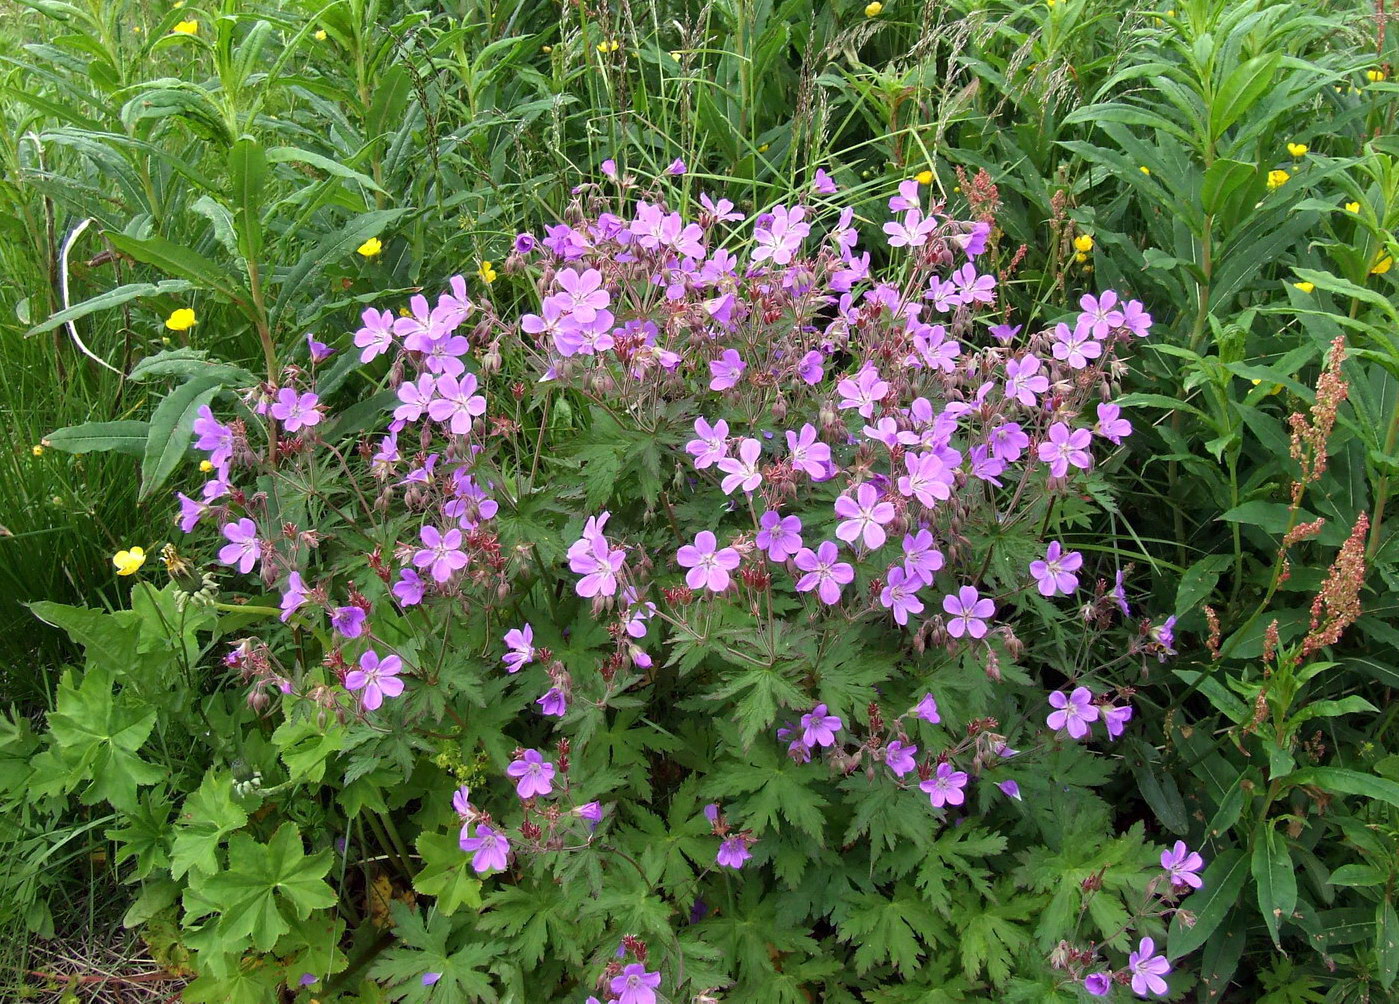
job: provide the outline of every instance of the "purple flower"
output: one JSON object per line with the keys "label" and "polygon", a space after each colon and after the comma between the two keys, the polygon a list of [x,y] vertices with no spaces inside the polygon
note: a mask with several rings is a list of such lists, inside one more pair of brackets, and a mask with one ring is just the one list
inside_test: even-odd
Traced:
{"label": "purple flower", "polygon": [[353,344],[362,350],[360,354],[360,361],[365,364],[389,350],[393,344],[395,315],[389,310],[379,311],[371,307],[364,310],[362,316],[363,326],[356,331],[353,337]]}
{"label": "purple flower", "polygon": [[854,580],[854,569],[850,564],[838,561],[839,553],[835,542],[823,541],[814,552],[809,548],[804,548],[795,555],[794,562],[797,568],[806,573],[796,583],[797,592],[805,592],[816,589],[822,602],[832,606],[839,601],[842,586]]}
{"label": "purple flower", "polygon": [[505,635],[503,640],[508,650],[502,660],[511,674],[518,672],[521,668],[534,660],[535,652],[533,645],[533,628],[527,622],[522,629],[511,629]]}
{"label": "purple flower", "polygon": [[721,843],[716,856],[716,861],[719,866],[731,868],[737,870],[751,857],[746,841],[740,836],[726,837]]}
{"label": "purple flower", "polygon": [[920,577],[909,575],[902,566],[895,565],[888,568],[885,579],[886,583],[880,595],[881,605],[892,611],[895,622],[902,626],[907,624],[909,614],[918,614],[924,610],[924,605],[915,592],[924,585]]}
{"label": "purple flower", "polygon": [[829,445],[817,441],[817,429],[812,425],[806,422],[798,433],[788,430],[785,434],[791,462],[793,468],[802,471],[815,480],[825,480],[831,461],[831,451]]}
{"label": "purple flower", "polygon": [[836,537],[851,543],[862,539],[865,546],[872,550],[881,547],[887,539],[883,525],[895,519],[896,511],[892,503],[881,501],[878,490],[870,482],[864,482],[856,487],[853,498],[847,493],[837,497],[834,505],[835,513],[843,519],[836,528]]}
{"label": "purple flower", "polygon": [[401,605],[405,607],[416,605],[422,602],[425,590],[423,581],[416,571],[410,568],[402,568],[400,572],[400,579],[393,585],[391,592]]}
{"label": "purple flower", "polygon": [[245,517],[223,526],[222,533],[230,543],[222,547],[219,552],[219,561],[226,565],[235,566],[241,574],[248,574],[261,556],[261,543],[257,537],[257,526],[251,519]]}
{"label": "purple flower", "polygon": [[553,295],[568,314],[575,320],[583,324],[589,324],[597,319],[600,312],[604,312],[611,302],[611,294],[602,287],[603,276],[597,269],[588,269],[581,273],[569,267],[560,271],[555,278],[561,292]]}
{"label": "purple flower", "polygon": [[1104,724],[1110,739],[1117,739],[1124,733],[1126,724],[1133,716],[1133,709],[1129,706],[1118,707],[1109,705],[1099,706],[1100,717]]}
{"label": "purple flower", "polygon": [[398,655],[388,655],[381,659],[373,649],[369,649],[360,657],[358,668],[346,674],[345,686],[348,691],[362,691],[359,698],[365,711],[375,711],[381,706],[385,697],[398,697],[404,692],[404,682],[397,677],[403,665]]}
{"label": "purple flower", "polygon": [[422,976],[421,981],[423,986],[431,986],[439,982],[443,974],[440,972],[425,972]]}
{"label": "purple flower", "polygon": [[467,837],[465,826],[459,841],[460,847],[464,852],[473,853],[472,867],[479,874],[494,871],[503,871],[506,867],[509,848],[509,841],[505,834],[496,831],[489,825],[482,823],[477,825],[475,837]]}
{"label": "purple flower", "polygon": [[957,593],[944,596],[942,608],[951,618],[947,626],[948,633],[955,638],[960,638],[966,635],[974,639],[983,638],[987,632],[985,620],[995,614],[995,605],[990,598],[981,598],[977,589],[971,586],[961,586]]}
{"label": "purple flower", "polygon": [[703,809],[703,813],[706,819],[713,825],[717,825],[719,817],[719,805],[716,803],[707,803]]}
{"label": "purple flower", "polygon": [[996,785],[1005,795],[1018,801],[1022,800],[1019,786],[1017,782],[1011,779],[1007,779],[996,783]]}
{"label": "purple flower", "polygon": [[1055,732],[1065,728],[1072,739],[1080,739],[1088,735],[1091,723],[1099,719],[1099,709],[1092,703],[1093,693],[1086,687],[1081,686],[1076,688],[1067,696],[1061,691],[1056,691],[1050,694],[1048,699],[1051,706],[1056,709],[1047,716],[1046,725]]}
{"label": "purple flower", "polygon": [[1114,585],[1109,593],[1116,603],[1123,617],[1130,617],[1130,611],[1125,592],[1125,574],[1122,569],[1118,569],[1115,574]]}
{"label": "purple flower", "polygon": [[823,168],[818,168],[815,172],[812,183],[814,191],[820,194],[833,194],[838,191],[838,187],[829,174]]}
{"label": "purple flower", "polygon": [[563,717],[567,710],[567,700],[562,690],[557,687],[552,687],[536,702],[541,708],[541,713],[546,716]]}
{"label": "purple flower", "polygon": [[1119,446],[1123,438],[1130,435],[1133,431],[1131,423],[1127,420],[1120,417],[1122,411],[1118,405],[1109,403],[1099,403],[1096,408],[1098,420],[1094,430],[1097,434]]}
{"label": "purple flower", "polygon": [[1021,329],[1021,325],[1011,325],[1007,323],[1001,323],[989,326],[989,333],[1003,344],[1008,342],[1015,337]]}
{"label": "purple flower", "polygon": [[901,740],[894,740],[888,744],[885,750],[885,761],[890,770],[898,777],[902,777],[916,768],[915,757],[919,748],[915,745],[905,745]]}
{"label": "purple flower", "polygon": [[336,351],[325,343],[318,341],[312,333],[308,332],[305,337],[307,343],[309,356],[314,363],[322,362],[334,355]]}
{"label": "purple flower", "polygon": [[910,577],[916,577],[925,585],[932,586],[935,573],[943,567],[944,558],[941,552],[934,547],[934,538],[928,529],[920,529],[916,535],[906,535],[903,540],[904,568]]}
{"label": "purple flower", "polygon": [[675,176],[684,175],[687,171],[687,166],[681,158],[676,158],[669,166],[666,170],[667,174]]}
{"label": "purple flower", "polygon": [[1081,323],[1072,329],[1066,324],[1061,322],[1056,325],[1053,337],[1052,353],[1056,359],[1067,362],[1071,369],[1078,370],[1084,369],[1092,359],[1100,358],[1103,350],[1101,343],[1092,338],[1092,329]]}
{"label": "purple flower", "polygon": [[642,963],[631,963],[624,968],[621,974],[613,978],[609,985],[610,991],[616,998],[616,1004],[655,1004],[656,996],[653,989],[660,985],[661,979],[659,972],[648,972]]}
{"label": "purple flower", "polygon": [[701,470],[713,465],[717,461],[727,456],[727,439],[730,431],[727,422],[722,419],[712,425],[703,418],[697,418],[694,424],[696,438],[687,443],[685,449],[694,459],[695,467]]}
{"label": "purple flower", "polygon": [[1134,992],[1143,997],[1153,994],[1163,996],[1168,992],[1168,987],[1162,977],[1172,971],[1172,967],[1164,955],[1155,955],[1155,944],[1153,938],[1145,937],[1140,940],[1138,950],[1129,954],[1129,970],[1131,974],[1131,985]]}
{"label": "purple flower", "polygon": [[307,590],[299,572],[293,570],[289,575],[286,589],[282,595],[280,620],[285,623],[307,600]]}
{"label": "purple flower", "polygon": [[625,561],[625,552],[622,548],[611,549],[600,530],[610,514],[605,512],[596,517],[590,517],[585,526],[582,537],[571,545],[567,553],[572,571],[582,576],[575,588],[579,596],[587,598],[599,595],[611,596],[616,593],[618,582],[617,576]]}
{"label": "purple flower", "polygon": [[939,500],[946,500],[950,498],[955,472],[945,464],[939,455],[932,451],[919,454],[906,453],[903,460],[908,474],[899,477],[897,483],[899,492],[906,497],[914,497],[927,508],[933,508]]}
{"label": "purple flower", "polygon": [[604,176],[615,180],[618,175],[617,166],[615,160],[611,158],[607,158],[600,163],[599,167]]}
{"label": "purple flower", "polygon": [[590,829],[595,828],[601,821],[603,814],[603,810],[601,805],[598,801],[593,801],[578,807],[574,810],[579,816],[589,823]]}
{"label": "purple flower", "polygon": [[737,384],[747,366],[735,349],[726,349],[718,359],[712,360],[709,364],[712,378],[709,384],[710,389],[717,391],[728,390]]}
{"label": "purple flower", "polygon": [[727,495],[740,488],[746,493],[750,493],[758,488],[762,481],[762,476],[758,466],[761,458],[761,443],[755,438],[746,438],[739,441],[737,457],[725,457],[719,460],[717,464],[719,470],[726,475],[721,482],[721,489]]}
{"label": "purple flower", "polygon": [[824,377],[824,366],[825,358],[824,354],[817,350],[809,350],[799,362],[797,373],[804,382],[813,386],[821,382]]}
{"label": "purple flower", "polygon": [[805,208],[800,206],[789,209],[784,205],[779,204],[755,224],[755,245],[750,259],[754,265],[770,259],[775,265],[787,265],[805,237],[810,233],[810,225],[804,222]]}
{"label": "purple flower", "polygon": [[745,213],[735,211],[733,202],[722,197],[716,204],[707,193],[701,193],[700,202],[703,208],[713,217],[716,222],[732,222],[741,220],[745,218]]}
{"label": "purple flower", "polygon": [[507,768],[507,775],[517,780],[516,790],[519,797],[523,799],[551,794],[552,788],[552,780],[555,774],[555,766],[544,759],[537,750],[528,749],[517,759],[511,762]]}
{"label": "purple flower", "polygon": [[1085,989],[1090,995],[1101,997],[1106,996],[1110,993],[1112,984],[1111,974],[1100,972],[1091,974],[1084,978],[1083,983]]}
{"label": "purple flower", "polygon": [[706,530],[698,533],[693,544],[681,545],[676,554],[678,563],[689,570],[686,575],[686,583],[692,589],[704,588],[716,592],[722,592],[730,583],[729,572],[738,567],[742,560],[738,551],[730,547],[718,548],[716,536],[713,532]]}
{"label": "purple flower", "polygon": [[1113,328],[1123,326],[1125,319],[1123,312],[1115,308],[1118,298],[1115,291],[1109,290],[1096,297],[1086,293],[1079,300],[1083,313],[1080,318],[1081,323],[1091,331],[1093,337],[1099,339],[1106,338]]}
{"label": "purple flower", "polygon": [[887,242],[890,247],[919,247],[924,245],[938,225],[936,217],[931,216],[925,218],[919,208],[910,208],[904,212],[902,219],[884,223],[882,227],[883,232],[888,235]]}
{"label": "purple flower", "polygon": [[1033,408],[1037,402],[1037,395],[1045,393],[1049,390],[1048,378],[1039,372],[1041,364],[1039,359],[1032,354],[1028,354],[1021,359],[1007,361],[1005,371],[1006,375],[1005,390],[1006,397],[1017,401],[1027,408]]}
{"label": "purple flower", "polygon": [[755,540],[758,547],[766,551],[769,559],[775,562],[784,562],[801,550],[803,544],[800,532],[802,525],[800,518],[794,515],[784,517],[776,511],[769,510],[764,512],[759,521],[760,528]]}
{"label": "purple flower", "polygon": [[436,395],[427,406],[427,414],[434,421],[448,425],[453,434],[464,435],[470,432],[475,418],[485,413],[487,404],[484,396],[476,393],[478,383],[474,374],[466,373],[459,378],[448,375],[439,376],[436,381]]}
{"label": "purple flower", "polygon": [[1091,456],[1088,450],[1092,434],[1086,429],[1071,429],[1065,423],[1057,422],[1050,427],[1047,441],[1039,444],[1038,455],[1041,461],[1049,464],[1051,475],[1056,478],[1065,477],[1070,466],[1086,470],[1091,466]]}
{"label": "purple flower", "polygon": [[536,238],[531,234],[527,232],[523,232],[516,235],[513,242],[514,251],[519,254],[526,254],[532,251],[536,247],[537,243]]}
{"label": "purple flower", "polygon": [[993,455],[1006,462],[1013,462],[1019,459],[1030,440],[1018,423],[1011,422],[999,425],[990,432],[989,442]]}
{"label": "purple flower", "polygon": [[880,379],[878,371],[872,364],[866,363],[853,378],[847,377],[841,380],[836,387],[837,393],[842,396],[837,405],[842,410],[855,408],[862,417],[867,419],[872,418],[875,404],[884,398],[891,389],[888,383]]}
{"label": "purple flower", "polygon": [[424,374],[415,381],[406,381],[398,387],[396,393],[400,404],[393,410],[393,419],[402,422],[417,422],[428,409],[432,400],[436,381],[432,375]]}
{"label": "purple flower", "polygon": [[1175,655],[1173,647],[1174,635],[1174,629],[1176,618],[1173,614],[1160,625],[1151,627],[1150,636],[1164,650],[1160,659],[1164,662],[1164,655]]}
{"label": "purple flower", "polygon": [[345,638],[352,639],[361,636],[364,632],[364,627],[367,616],[366,612],[360,607],[355,605],[347,605],[334,608],[331,614],[331,625],[334,630]]}
{"label": "purple flower", "polygon": [[421,528],[420,537],[424,547],[415,552],[412,557],[413,564],[419,568],[427,568],[435,582],[444,583],[451,579],[454,573],[468,565],[468,556],[461,548],[463,537],[461,530],[454,528],[448,529],[445,533],[429,523]]}
{"label": "purple flower", "polygon": [[926,693],[913,710],[917,717],[932,724],[939,724],[941,720],[936,700],[931,693]]}
{"label": "purple flower", "polygon": [[1052,597],[1059,594],[1068,595],[1078,587],[1079,579],[1072,573],[1081,568],[1083,561],[1081,553],[1076,551],[1064,553],[1060,541],[1053,541],[1048,545],[1044,559],[1032,561],[1029,567],[1030,574],[1036,580],[1039,593],[1046,597]]}
{"label": "purple flower", "polygon": [[825,746],[833,746],[835,742],[835,733],[842,728],[842,720],[837,716],[827,714],[827,705],[818,703],[812,711],[802,716],[800,723],[802,730],[802,740],[808,747]]}
{"label": "purple flower", "polygon": [[954,770],[950,762],[940,762],[932,777],[920,783],[920,789],[929,796],[930,804],[935,808],[942,808],[947,805],[962,805],[966,799],[964,789],[968,782],[968,773]]}
{"label": "purple flower", "polygon": [[470,817],[473,813],[470,803],[470,789],[467,785],[462,785],[453,793],[452,803],[454,810],[459,817],[466,818]]}
{"label": "purple flower", "polygon": [[898,189],[899,194],[890,198],[888,202],[888,209],[892,212],[900,212],[920,207],[920,198],[918,193],[919,183],[916,178],[910,178],[900,183]]}
{"label": "purple flower", "polygon": [[1122,311],[1123,316],[1122,325],[1138,337],[1147,337],[1152,323],[1151,315],[1145,311],[1142,303],[1137,300],[1130,300],[1125,305]]}
{"label": "purple flower", "polygon": [[1161,867],[1167,871],[1173,886],[1180,888],[1190,887],[1197,890],[1202,887],[1202,881],[1198,873],[1205,865],[1199,852],[1190,851],[1185,842],[1177,840],[1172,848],[1162,851],[1160,858]]}

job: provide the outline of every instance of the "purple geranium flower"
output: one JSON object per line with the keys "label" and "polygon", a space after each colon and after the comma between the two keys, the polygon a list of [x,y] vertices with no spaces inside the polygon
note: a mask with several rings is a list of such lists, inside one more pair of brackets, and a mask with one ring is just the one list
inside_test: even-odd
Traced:
{"label": "purple geranium flower", "polygon": [[1168,992],[1168,987],[1162,977],[1173,970],[1165,955],[1155,955],[1155,944],[1153,938],[1145,937],[1140,940],[1138,949],[1129,955],[1129,970],[1131,974],[1131,985],[1134,992],[1141,996],[1152,994],[1163,996]]}
{"label": "purple geranium flower", "polygon": [[949,805],[955,806],[963,804],[965,800],[964,789],[968,782],[968,773],[961,771],[956,771],[949,762],[941,762],[937,766],[932,777],[920,783],[920,789],[928,795],[932,806],[937,809]]}
{"label": "purple geranium flower", "polygon": [[754,492],[762,482],[762,475],[758,466],[761,459],[761,443],[755,438],[747,438],[740,440],[737,457],[723,457],[717,464],[719,470],[725,474],[721,482],[721,489],[727,495],[740,488],[747,493]]}
{"label": "purple geranium flower", "polygon": [[513,674],[535,659],[535,650],[532,643],[534,638],[532,626],[526,623],[522,629],[518,628],[509,630],[505,635],[503,640],[508,650],[502,660],[507,668],[507,672]]}
{"label": "purple geranium flower", "polygon": [[1202,887],[1202,880],[1197,873],[1205,866],[1200,853],[1189,850],[1185,842],[1177,840],[1172,848],[1162,851],[1160,858],[1161,867],[1168,872],[1172,885],[1182,889],[1186,887],[1197,889]]}
{"label": "purple geranium flower", "polygon": [[713,360],[709,363],[712,378],[709,384],[710,389],[717,391],[728,390],[737,384],[747,366],[735,349],[726,349],[718,359]]}
{"label": "purple geranium flower", "polygon": [[1092,436],[1088,429],[1072,429],[1064,423],[1056,422],[1049,428],[1048,441],[1039,444],[1038,455],[1041,461],[1049,464],[1051,476],[1058,478],[1066,476],[1069,466],[1086,470],[1091,466],[1091,456],[1088,450]]}
{"label": "purple geranium flower", "polygon": [[957,593],[945,596],[943,600],[943,609],[950,617],[947,627],[948,632],[952,637],[959,638],[966,635],[974,639],[983,638],[987,632],[985,620],[995,614],[995,604],[990,598],[981,598],[977,589],[971,586],[961,586]]}
{"label": "purple geranium flower", "polygon": [[415,566],[428,569],[433,579],[439,583],[446,583],[454,573],[468,564],[469,557],[461,548],[463,537],[461,529],[451,528],[444,532],[429,523],[421,528],[420,537],[424,547],[413,554],[412,561]]}
{"label": "purple geranium flower", "polygon": [[477,825],[475,837],[467,837],[465,826],[459,841],[460,847],[464,852],[473,853],[472,867],[479,874],[494,871],[502,871],[506,868],[509,849],[509,841],[505,834],[484,823]]}
{"label": "purple geranium flower", "polygon": [[219,552],[219,561],[224,564],[237,567],[239,573],[249,574],[261,555],[261,543],[257,537],[257,528],[253,520],[243,517],[237,521],[226,524],[222,529],[222,533],[230,543],[222,547]]}
{"label": "purple geranium flower", "polygon": [[769,559],[775,562],[784,562],[801,550],[803,544],[801,534],[802,524],[800,518],[794,515],[784,517],[776,511],[768,510],[760,518],[759,524],[760,528],[755,540],[758,547],[766,551]]}
{"label": "purple geranium flower", "polygon": [[360,702],[365,711],[373,711],[381,707],[384,697],[398,697],[404,692],[404,682],[397,677],[403,665],[398,655],[389,655],[382,658],[371,648],[360,657],[358,668],[347,673],[345,680],[346,690],[361,691]]}
{"label": "purple geranium flower", "polygon": [[920,529],[917,534],[907,535],[903,539],[904,568],[910,577],[916,577],[925,585],[932,586],[935,573],[943,567],[944,558],[941,552],[934,547],[934,537],[928,529]]}
{"label": "purple geranium flower", "polygon": [[932,724],[939,724],[941,720],[936,700],[931,693],[926,693],[913,710],[917,717]]}
{"label": "purple geranium flower", "polygon": [[1129,706],[1120,706],[1104,705],[1099,707],[1099,712],[1110,739],[1117,739],[1124,733],[1126,724],[1133,716],[1133,709]]}
{"label": "purple geranium flower", "polygon": [[677,561],[681,566],[689,569],[686,575],[687,585],[694,590],[702,588],[721,593],[730,583],[730,571],[737,568],[742,561],[738,551],[728,546],[719,550],[715,534],[706,530],[698,533],[693,544],[682,545],[677,552]]}
{"label": "purple geranium flower", "polygon": [[1129,421],[1121,417],[1121,407],[1115,404],[1099,403],[1096,409],[1098,420],[1094,430],[1099,435],[1115,444],[1120,445],[1122,438],[1131,435],[1133,428]]}
{"label": "purple geranium flower", "polygon": [[401,605],[405,607],[416,605],[422,602],[425,592],[425,583],[415,570],[408,568],[400,569],[400,579],[393,585],[391,592]]}
{"label": "purple geranium flower", "polygon": [[802,741],[808,746],[833,746],[835,742],[835,733],[842,728],[842,720],[837,716],[827,714],[827,705],[818,703],[812,711],[802,716],[800,724],[803,730]]}
{"label": "purple geranium flower", "polygon": [[892,503],[881,501],[878,489],[870,482],[863,482],[855,488],[854,498],[845,493],[837,498],[834,505],[835,513],[843,519],[836,528],[836,537],[851,543],[862,539],[865,546],[871,550],[879,548],[885,543],[886,533],[882,526],[894,520],[896,510]]}
{"label": "purple geranium flower", "polygon": [[916,595],[917,590],[923,586],[921,578],[909,575],[902,566],[895,565],[888,568],[885,578],[886,584],[880,594],[880,604],[891,610],[896,623],[902,626],[907,624],[909,614],[918,614],[924,610],[924,604]]}
{"label": "purple geranium flower", "polygon": [[1093,694],[1087,687],[1079,686],[1068,695],[1059,690],[1050,694],[1048,699],[1051,706],[1056,709],[1047,716],[1046,725],[1055,732],[1065,728],[1072,739],[1081,739],[1090,732],[1090,724],[1099,719],[1099,708],[1092,703]]}
{"label": "purple geranium flower", "polygon": [[648,972],[642,963],[631,963],[624,968],[621,974],[613,978],[609,985],[610,991],[616,998],[615,1004],[655,1004],[656,996],[653,989],[660,985],[661,979],[659,972]]}
{"label": "purple geranium flower", "polygon": [[312,427],[319,423],[322,416],[317,406],[319,400],[316,394],[309,392],[298,394],[294,389],[284,387],[279,390],[270,410],[272,417],[282,422],[287,432],[295,433],[303,428]]}
{"label": "purple geranium flower", "polygon": [[724,839],[721,843],[716,856],[716,861],[718,865],[738,870],[752,856],[745,840],[739,836],[732,836]]}
{"label": "purple geranium flower", "polygon": [[885,761],[890,770],[898,777],[902,777],[916,768],[915,757],[919,748],[915,745],[905,745],[901,740],[894,740],[888,744],[885,750]]}
{"label": "purple geranium flower", "polygon": [[555,774],[555,766],[544,759],[537,750],[527,749],[507,767],[507,774],[517,781],[517,794],[523,799],[551,794],[552,789],[552,780]]}
{"label": "purple geranium flower", "polygon": [[1048,545],[1044,559],[1031,561],[1029,571],[1038,584],[1038,592],[1045,597],[1070,594],[1077,588],[1079,580],[1073,573],[1082,567],[1083,561],[1081,553],[1076,551],[1065,553],[1059,541],[1053,541]]}
{"label": "purple geranium flower", "polygon": [[1111,990],[1112,982],[1110,973],[1099,972],[1091,974],[1084,978],[1083,984],[1086,991],[1091,995],[1100,997],[1107,996]]}
{"label": "purple geranium flower", "polygon": [[1019,786],[1017,782],[1011,779],[1007,779],[996,783],[996,785],[1005,795],[1018,801],[1022,800]]}
{"label": "purple geranium flower", "polygon": [[832,606],[839,601],[842,586],[854,580],[854,569],[849,563],[838,561],[839,553],[836,543],[824,540],[814,552],[809,548],[802,548],[794,557],[795,566],[805,574],[796,583],[797,592],[805,592],[816,589],[822,602]]}
{"label": "purple geranium flower", "polygon": [[557,687],[552,687],[536,702],[541,708],[541,713],[546,716],[563,717],[567,710],[567,700],[562,690]]}
{"label": "purple geranium flower", "polygon": [[293,571],[289,574],[286,588],[282,595],[280,620],[284,622],[288,621],[292,614],[306,603],[308,592],[299,572]]}
{"label": "purple geranium flower", "polygon": [[356,605],[347,605],[334,608],[331,614],[331,625],[334,630],[345,638],[352,639],[361,636],[364,632],[364,627],[367,617],[366,611]]}
{"label": "purple geranium flower", "polygon": [[694,459],[696,469],[704,469],[712,465],[727,455],[727,439],[730,431],[727,422],[722,419],[712,425],[703,418],[697,418],[694,424],[696,439],[687,442],[685,449]]}

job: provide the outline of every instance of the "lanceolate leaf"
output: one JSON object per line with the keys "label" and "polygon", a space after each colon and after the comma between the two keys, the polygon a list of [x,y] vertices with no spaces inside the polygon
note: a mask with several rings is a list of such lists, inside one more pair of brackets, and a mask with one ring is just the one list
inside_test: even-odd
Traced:
{"label": "lanceolate leaf", "polygon": [[1280,946],[1279,931],[1282,921],[1288,917],[1296,906],[1297,892],[1294,866],[1284,840],[1268,824],[1262,831],[1252,853],[1251,869],[1255,882],[1259,907],[1275,944]]}
{"label": "lanceolate leaf", "polygon": [[139,497],[145,499],[162,487],[188,450],[194,421],[200,408],[208,404],[223,386],[220,376],[205,376],[196,378],[175,388],[162,402],[151,419],[149,434],[142,462],[142,481]]}
{"label": "lanceolate leaf", "polygon": [[1176,913],[1170,925],[1167,955],[1172,959],[1177,959],[1199,948],[1221,924],[1230,909],[1237,901],[1249,874],[1249,858],[1242,850],[1230,849],[1223,852],[1209,864],[1202,876],[1203,889],[1191,895],[1188,907],[1195,917],[1194,926],[1187,926]]}
{"label": "lanceolate leaf", "polygon": [[150,425],[145,421],[124,420],[122,421],[88,423],[56,430],[43,438],[42,442],[44,446],[65,452],[78,454],[83,453],[113,451],[140,457],[145,451]]}

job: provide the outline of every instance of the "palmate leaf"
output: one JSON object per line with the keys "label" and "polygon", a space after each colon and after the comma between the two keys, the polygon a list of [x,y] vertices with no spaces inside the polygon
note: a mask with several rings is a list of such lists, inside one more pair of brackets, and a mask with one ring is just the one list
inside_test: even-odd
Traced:
{"label": "palmate leaf", "polygon": [[944,926],[912,888],[903,888],[892,895],[868,893],[856,898],[838,924],[841,939],[857,946],[854,958],[857,971],[863,974],[876,965],[887,962],[907,977],[918,971],[926,951],[943,939]]}
{"label": "palmate leaf", "polygon": [[715,792],[734,799],[728,813],[734,821],[758,834],[779,829],[783,819],[824,844],[824,821],[821,810],[828,804],[809,784],[809,773],[772,747],[759,745],[750,752],[751,760],[725,765],[716,778]]}
{"label": "palmate leaf", "polygon": [[960,901],[952,922],[958,932],[961,961],[967,978],[975,978],[984,971],[989,982],[999,987],[1008,980],[1015,956],[1030,943],[1030,934],[1025,922],[1036,915],[1043,900],[1017,891],[1012,883],[1005,881],[998,884],[994,899],[980,901],[969,898]]}
{"label": "palmate leaf", "polygon": [[[497,954],[492,947],[451,936],[456,925],[448,918],[436,912],[427,924],[416,909],[395,900],[391,908],[399,944],[378,957],[369,972],[371,978],[383,984],[389,999],[414,1004],[476,1004],[499,1000],[491,980],[484,970]],[[439,974],[435,982],[423,983],[426,974]]]}
{"label": "palmate leaf", "polygon": [[138,786],[157,782],[165,776],[164,770],[143,760],[138,753],[155,726],[156,708],[134,708],[114,695],[111,671],[103,665],[93,665],[78,682],[72,669],[65,672],[60,684],[57,707],[48,720],[55,753],[66,771],[66,788],[71,789],[85,784],[79,798],[86,805],[105,800],[120,810],[136,811]]}
{"label": "palmate leaf", "polygon": [[193,886],[205,901],[214,905],[219,917],[218,934],[226,945],[248,940],[260,951],[270,951],[290,928],[286,915],[305,921],[313,910],[334,905],[337,896],[323,878],[332,864],[328,848],[306,856],[300,833],[293,823],[282,824],[267,845],[259,844],[247,833],[236,833],[229,843],[229,869],[199,880]]}
{"label": "palmate leaf", "polygon": [[413,888],[420,893],[436,897],[436,908],[445,916],[450,916],[461,907],[478,908],[481,903],[481,883],[470,866],[470,859],[460,848],[458,835],[424,831],[415,843],[425,865],[413,878]]}
{"label": "palmate leaf", "polygon": [[206,774],[199,788],[187,797],[179,815],[179,824],[175,827],[171,856],[171,873],[177,879],[193,870],[211,876],[218,868],[217,851],[224,837],[246,824],[249,816],[232,798],[233,777],[229,771],[211,769]]}

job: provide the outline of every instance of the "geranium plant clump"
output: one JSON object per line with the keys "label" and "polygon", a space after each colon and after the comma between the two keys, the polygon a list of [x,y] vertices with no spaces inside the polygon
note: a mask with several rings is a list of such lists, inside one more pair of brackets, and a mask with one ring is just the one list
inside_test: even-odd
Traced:
{"label": "geranium plant clump", "polygon": [[[1152,850],[1141,828],[1089,840],[1112,861],[1065,897],[1042,854],[1007,855],[1007,832],[1066,846],[1083,834],[1053,803],[1072,791],[1095,819],[1092,741],[1117,741],[1132,726],[1135,689],[1172,651],[1172,619],[1133,618],[1124,570],[1100,564],[1085,532],[1108,495],[1095,469],[1134,430],[1112,393],[1133,347],[1152,327],[1142,303],[1109,290],[1087,293],[1063,319],[1014,324],[1003,294],[1013,262],[997,271],[993,204],[960,221],[913,179],[898,186],[879,247],[862,249],[856,206],[841,206],[827,175],[807,203],[777,204],[749,219],[728,200],[704,195],[688,217],[608,164],[609,187],[582,185],[570,221],[518,237],[502,272],[534,282],[525,311],[505,316],[458,277],[435,301],[415,294],[402,314],[373,306],[340,352],[313,339],[311,361],[246,394],[235,411],[202,410],[194,430],[214,475],[194,497],[180,494],[182,530],[218,536],[217,561],[249,584],[274,627],[239,640],[227,657],[255,709],[283,716],[278,736],[323,734],[379,784],[384,810],[426,835],[455,828],[459,860],[422,855],[434,873],[482,876],[488,894],[480,915],[455,913],[452,937],[515,937],[523,904],[581,917],[511,944],[537,961],[545,939],[565,961],[529,998],[612,1001],[798,999],[799,987],[920,985],[919,958],[964,938],[959,979],[1003,987],[1012,977],[1107,996],[1117,984],[1143,996],[1167,994],[1171,965],[1156,947],[1181,895],[1200,885],[1201,858],[1182,843]],[[467,980],[409,938],[369,969],[403,991]],[[329,406],[349,354],[381,393],[339,413]],[[742,949],[739,917],[768,916],[771,951]],[[418,888],[407,836],[382,834]],[[820,965],[838,941],[856,945],[849,965]]]}

